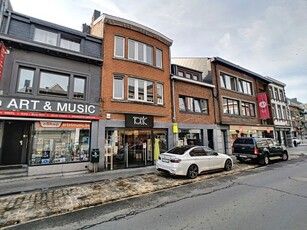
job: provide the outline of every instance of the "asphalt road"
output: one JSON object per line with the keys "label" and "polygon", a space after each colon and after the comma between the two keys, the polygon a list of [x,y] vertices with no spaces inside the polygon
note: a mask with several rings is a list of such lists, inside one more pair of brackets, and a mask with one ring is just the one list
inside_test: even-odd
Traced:
{"label": "asphalt road", "polygon": [[306,157],[286,162],[279,161],[268,166],[259,168],[231,176],[227,176],[216,179],[212,179],[151,194],[96,207],[23,225],[21,229],[94,229],[135,230],[188,229],[262,229],[280,230],[285,229],[306,229],[307,223],[307,161]]}

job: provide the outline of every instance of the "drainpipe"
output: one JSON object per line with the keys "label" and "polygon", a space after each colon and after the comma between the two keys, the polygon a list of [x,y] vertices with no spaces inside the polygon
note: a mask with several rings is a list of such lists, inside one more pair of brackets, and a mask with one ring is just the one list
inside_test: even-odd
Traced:
{"label": "drainpipe", "polygon": [[9,27],[11,19],[11,14],[12,14],[10,10],[9,13],[8,18],[5,29],[4,34],[8,34]]}

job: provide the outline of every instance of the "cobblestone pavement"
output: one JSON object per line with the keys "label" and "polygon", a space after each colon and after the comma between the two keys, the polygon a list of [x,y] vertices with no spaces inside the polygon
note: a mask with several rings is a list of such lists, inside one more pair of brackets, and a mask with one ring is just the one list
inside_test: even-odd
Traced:
{"label": "cobblestone pavement", "polygon": [[165,176],[158,172],[141,175],[133,177],[124,178],[108,179],[103,181],[80,185],[63,187],[40,191],[31,192],[22,194],[4,196],[0,198],[0,228],[21,224],[34,220],[75,211],[92,206],[100,205],[127,198],[157,191],[186,184],[198,182],[227,175],[230,175],[257,167],[257,165],[249,164],[234,164],[233,169],[227,172],[225,171],[209,174],[200,175],[196,179],[190,180],[183,177],[175,177]]}

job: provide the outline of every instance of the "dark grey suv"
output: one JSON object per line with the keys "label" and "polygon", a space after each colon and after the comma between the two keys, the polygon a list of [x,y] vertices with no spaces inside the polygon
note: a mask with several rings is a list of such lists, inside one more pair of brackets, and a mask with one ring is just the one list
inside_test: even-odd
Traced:
{"label": "dark grey suv", "polygon": [[274,140],[269,138],[262,138],[244,137],[240,137],[235,140],[232,147],[232,152],[240,162],[247,160],[251,160],[260,164],[265,165],[269,164],[270,159],[280,158],[285,161],[288,160],[288,153],[286,147],[282,146],[276,144]]}

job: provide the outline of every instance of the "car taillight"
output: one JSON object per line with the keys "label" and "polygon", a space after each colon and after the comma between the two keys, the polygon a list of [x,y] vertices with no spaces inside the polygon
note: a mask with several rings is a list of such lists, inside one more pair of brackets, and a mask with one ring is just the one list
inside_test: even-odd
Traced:
{"label": "car taillight", "polygon": [[259,152],[257,147],[254,147],[254,154],[257,155],[259,154]]}
{"label": "car taillight", "polygon": [[170,162],[173,163],[180,163],[181,161],[181,159],[175,158],[176,159],[171,159]]}

